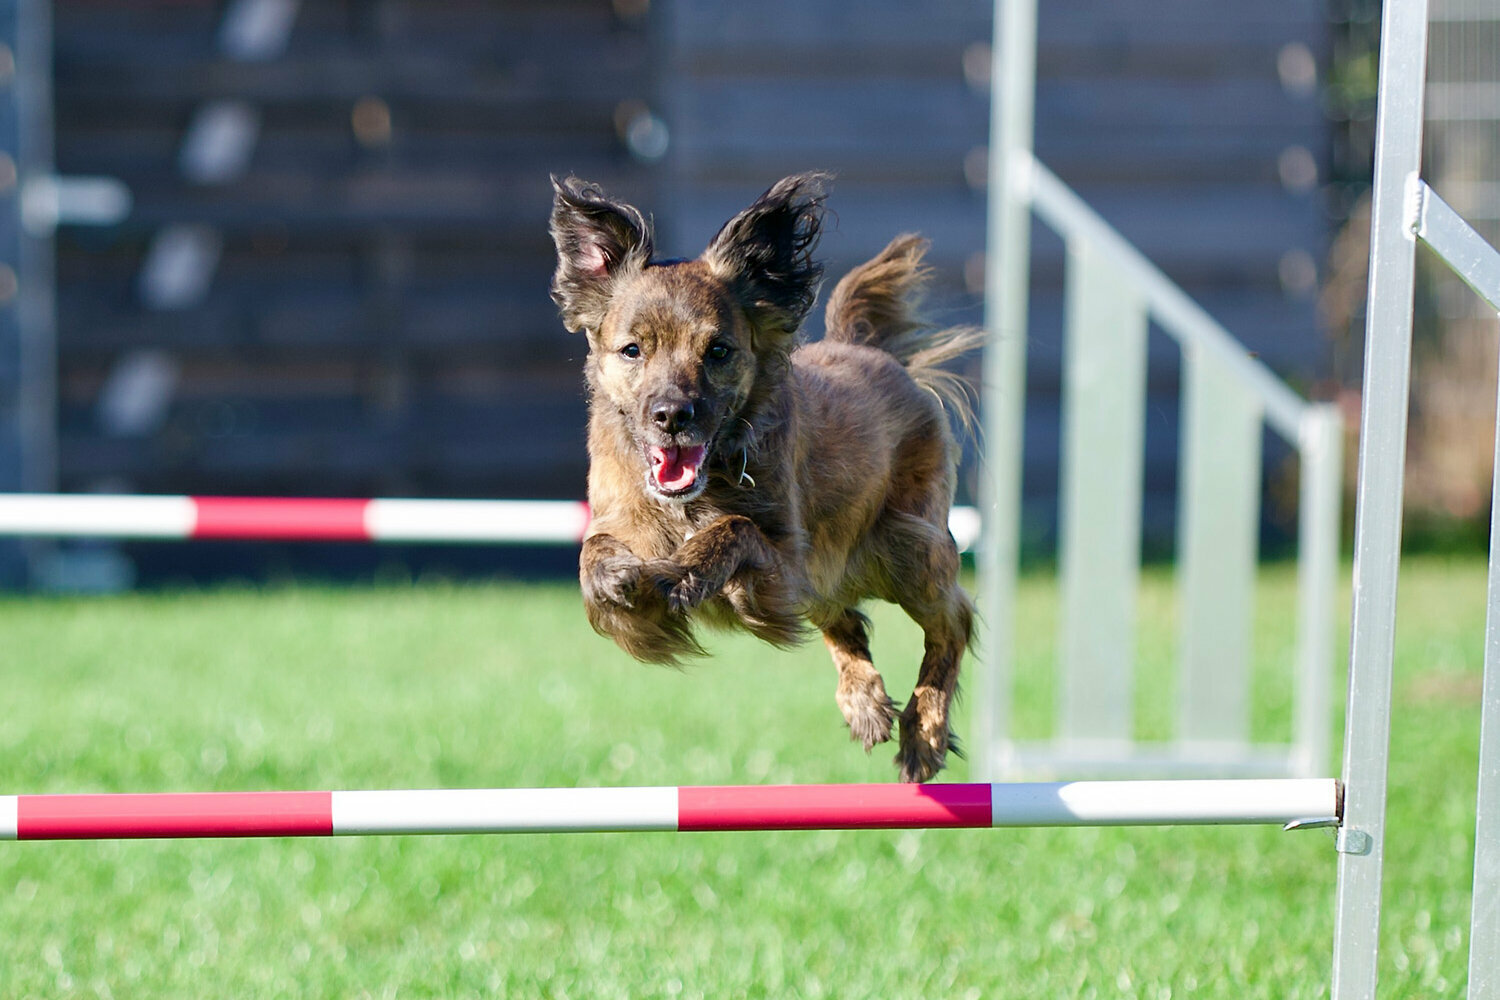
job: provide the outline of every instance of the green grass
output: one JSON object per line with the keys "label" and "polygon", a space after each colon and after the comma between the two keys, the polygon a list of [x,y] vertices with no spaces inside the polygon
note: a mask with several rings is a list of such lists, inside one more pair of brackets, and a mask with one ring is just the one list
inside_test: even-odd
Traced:
{"label": "green grass", "polygon": [[[839,832],[0,844],[0,997],[1017,997],[1313,997],[1327,994],[1335,857],[1330,833],[1243,829]],[[714,641],[714,657],[681,673],[634,664],[585,627],[575,587],[425,585],[403,588],[242,590],[0,601],[0,791],[19,792],[884,781],[894,777],[887,746],[868,758],[849,742],[832,699],[833,672],[819,643],[786,655],[737,637]],[[1383,997],[1461,996],[1465,970],[1483,603],[1481,563],[1412,561],[1403,580],[1382,969]],[[1267,571],[1259,604],[1256,735],[1281,736],[1288,712],[1278,684],[1290,644],[1291,573]],[[1056,641],[1053,580],[1026,579],[1020,601],[1023,730],[1044,733],[1051,689],[1042,679]],[[1170,722],[1170,684],[1162,677],[1175,637],[1170,579],[1147,578],[1141,627],[1143,731],[1162,736]],[[877,658],[898,701],[910,690],[921,640],[896,612],[876,607]]]}

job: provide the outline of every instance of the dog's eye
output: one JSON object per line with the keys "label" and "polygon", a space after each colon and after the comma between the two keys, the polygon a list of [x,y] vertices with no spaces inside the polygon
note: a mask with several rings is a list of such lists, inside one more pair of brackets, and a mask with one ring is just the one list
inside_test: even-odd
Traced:
{"label": "dog's eye", "polygon": [[624,358],[633,360],[641,358],[641,349],[639,345],[635,343],[629,343],[618,351]]}
{"label": "dog's eye", "polygon": [[733,351],[728,345],[721,343],[715,343],[710,346],[706,353],[707,359],[713,361],[722,361],[728,358]]}

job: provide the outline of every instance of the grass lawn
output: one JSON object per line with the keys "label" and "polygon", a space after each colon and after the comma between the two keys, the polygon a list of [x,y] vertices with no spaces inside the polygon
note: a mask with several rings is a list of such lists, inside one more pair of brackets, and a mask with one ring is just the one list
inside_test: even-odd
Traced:
{"label": "grass lawn", "polygon": [[[0,997],[788,997],[957,998],[1150,997],[1294,998],[1327,995],[1336,855],[1329,831],[1193,829],[660,834],[0,844]],[[832,698],[833,671],[819,642],[787,654],[733,636],[714,641],[714,657],[683,672],[639,666],[586,628],[574,586],[424,584],[370,589],[297,588],[0,600],[0,792],[217,790],[884,781],[894,778],[888,746],[867,757],[849,742]],[[1388,997],[1460,996],[1464,990],[1484,597],[1483,563],[1412,560],[1403,579],[1381,992]],[[1287,706],[1276,686],[1290,648],[1291,572],[1270,569],[1260,592],[1256,735],[1282,737]],[[1031,730],[1044,731],[1050,690],[1039,679],[1056,643],[1052,579],[1036,576],[1022,586],[1022,701]],[[1171,688],[1160,676],[1175,637],[1170,579],[1149,576],[1143,596],[1144,729],[1165,729]],[[877,606],[876,657],[898,702],[911,690],[921,639],[896,612]]]}

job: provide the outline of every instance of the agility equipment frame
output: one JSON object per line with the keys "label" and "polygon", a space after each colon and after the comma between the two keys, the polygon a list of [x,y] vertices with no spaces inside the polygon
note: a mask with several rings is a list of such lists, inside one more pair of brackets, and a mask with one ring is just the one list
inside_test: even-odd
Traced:
{"label": "agility equipment frame", "polygon": [[[997,0],[993,48],[986,321],[991,336],[983,368],[985,441],[984,532],[979,551],[980,603],[988,634],[982,644],[974,726],[977,761],[985,777],[1092,774],[1122,776],[1318,775],[1329,766],[1335,582],[1338,559],[1343,427],[1336,406],[1304,401],[1032,155],[1036,29],[1036,0]],[[1023,744],[1011,735],[1013,609],[1019,552],[1031,227],[1034,214],[1065,242],[1063,426],[1059,529],[1060,633],[1057,721],[1052,741]],[[1137,742],[1133,714],[1136,601],[1139,580],[1148,329],[1152,320],[1181,347],[1183,362],[1178,541],[1180,616],[1175,733],[1169,742]],[[1291,671],[1293,716],[1289,742],[1256,746],[1249,731],[1252,622],[1259,539],[1262,438],[1265,427],[1286,440],[1300,456],[1297,631]]]}
{"label": "agility equipment frame", "polygon": [[[1340,850],[1332,990],[1333,1000],[1368,1000],[1376,995],[1394,643],[1410,377],[1416,242],[1423,242],[1495,310],[1500,310],[1500,255],[1420,178],[1428,25],[1428,0],[1385,0],[1381,32],[1369,280],[1355,536],[1354,594],[1344,758],[1345,813],[1337,844]],[[1492,503],[1468,994],[1471,1000],[1500,997],[1500,555],[1495,544],[1500,521],[1500,492],[1492,480]]]}
{"label": "agility equipment frame", "polygon": [[[1259,406],[1268,424],[1299,445],[1303,463],[1299,583],[1302,589],[1299,698],[1293,762],[1321,766],[1318,736],[1329,724],[1316,672],[1330,642],[1325,581],[1336,560],[1339,446],[1337,415],[1294,399],[1256,363],[1227,349],[1232,344],[1031,156],[1036,18],[1035,0],[997,0],[987,298],[993,343],[985,361],[989,455],[986,530],[980,553],[990,651],[978,716],[985,763],[998,768],[1013,754],[1006,736],[1007,678],[1019,514],[1029,228],[1033,209],[1069,242],[1069,347],[1090,335],[1073,325],[1105,321],[1116,344],[1138,341],[1145,309],[1185,346],[1189,400],[1185,436],[1188,490],[1181,549],[1187,578],[1216,566],[1226,574],[1219,595],[1232,597],[1242,575],[1244,553],[1243,470],[1206,491],[1197,484],[1195,441],[1205,381],[1216,390],[1212,405],[1230,411],[1212,419],[1235,432],[1255,463],[1260,457],[1243,425]],[[1351,638],[1342,769],[1343,808],[1336,842],[1339,858],[1331,993],[1332,1000],[1373,1000],[1376,993],[1395,623],[1409,398],[1416,242],[1424,242],[1493,309],[1500,310],[1500,255],[1420,178],[1428,27],[1428,0],[1384,0],[1381,29],[1369,280],[1356,509]],[[1493,482],[1468,994],[1471,999],[1500,998],[1500,551],[1500,478]],[[1103,537],[1115,550],[1105,569],[1125,574],[1124,600],[1133,600],[1132,536],[1088,536],[1091,525],[1064,501],[1064,604],[1072,600],[1069,537]],[[1194,506],[1213,496],[1229,496],[1241,527],[1217,558],[1205,561],[1198,533],[1206,519]],[[1193,657],[1193,605],[1185,608],[1184,657]],[[1129,617],[1114,609],[1115,640],[1129,639]],[[1113,447],[1140,450],[1132,432],[1114,431]],[[1205,378],[1192,370],[1210,356],[1221,373]],[[1112,313],[1095,305],[1096,295],[1119,297]],[[1116,487],[1131,485],[1130,469],[1110,473]],[[1497,399],[1496,469],[1500,469],[1500,404]],[[1090,427],[1090,417],[1069,409],[1069,418]],[[1130,647],[1109,653],[1117,668]],[[1183,702],[1183,719],[1196,700],[1190,692]]]}

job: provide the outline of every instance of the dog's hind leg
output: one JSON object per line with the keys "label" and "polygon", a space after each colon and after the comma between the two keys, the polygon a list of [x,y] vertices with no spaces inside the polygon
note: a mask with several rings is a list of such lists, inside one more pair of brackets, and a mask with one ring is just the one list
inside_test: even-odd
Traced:
{"label": "dog's hind leg", "polygon": [[850,729],[851,739],[862,744],[868,753],[875,744],[889,740],[896,713],[894,704],[887,693],[881,676],[872,663],[868,640],[869,620],[853,608],[844,608],[819,625],[838,672],[837,703]]}
{"label": "dog's hind leg", "polygon": [[903,781],[922,782],[931,779],[944,766],[947,750],[955,748],[956,741],[949,727],[949,710],[957,687],[960,667],[972,621],[971,603],[955,584],[947,597],[936,605],[919,609],[905,608],[924,629],[925,653],[911,698],[900,716],[900,749],[896,757]]}
{"label": "dog's hind leg", "polygon": [[900,716],[900,748],[896,757],[903,781],[914,782],[928,781],[943,767],[948,750],[956,747],[949,725],[949,709],[957,689],[960,665],[972,633],[973,605],[958,583],[958,551],[946,528],[914,516],[887,514],[883,525],[888,557],[898,571],[892,574],[893,598],[924,631],[925,651],[911,698]]}

